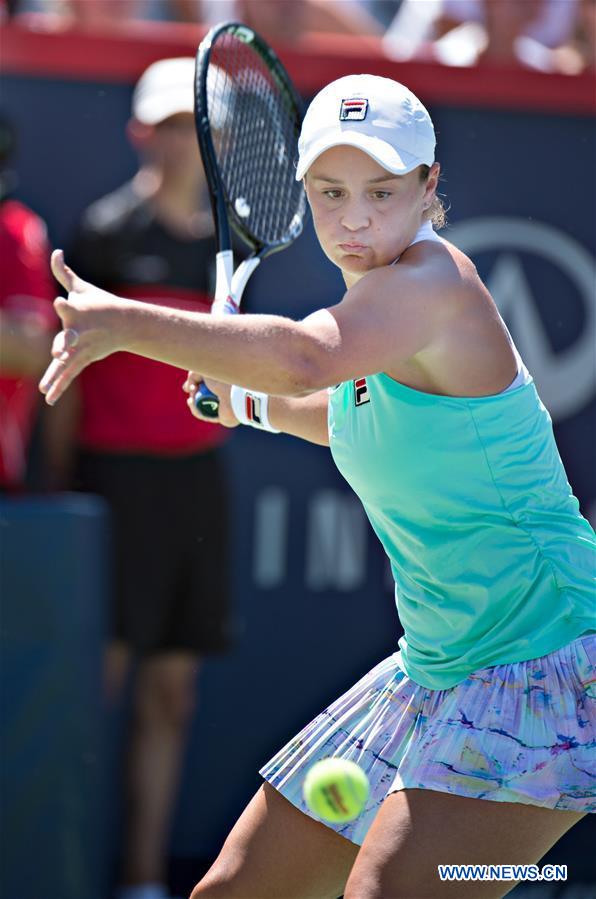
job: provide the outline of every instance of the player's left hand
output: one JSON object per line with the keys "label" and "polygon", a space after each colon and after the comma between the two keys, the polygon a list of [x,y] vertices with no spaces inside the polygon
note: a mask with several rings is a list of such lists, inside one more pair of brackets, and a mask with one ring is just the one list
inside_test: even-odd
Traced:
{"label": "player's left hand", "polygon": [[[240,423],[232,411],[230,400],[231,386],[211,378],[203,376],[195,372],[190,371],[182,389],[189,394],[187,404],[193,416],[203,421],[216,422],[228,428],[236,427]],[[202,381],[219,399],[219,413],[217,419],[209,418],[203,415],[197,408],[194,401],[198,386]]]}
{"label": "player's left hand", "polygon": [[54,339],[51,351],[53,358],[39,384],[40,391],[44,394],[49,405],[53,405],[82,370],[92,362],[104,358],[119,348],[117,341],[117,330],[113,321],[113,311],[120,301],[111,294],[95,287],[77,276],[65,263],[62,251],[56,249],[51,258],[52,271],[56,279],[68,292],[68,298],[58,297],[53,304],[62,324],[62,329]]}

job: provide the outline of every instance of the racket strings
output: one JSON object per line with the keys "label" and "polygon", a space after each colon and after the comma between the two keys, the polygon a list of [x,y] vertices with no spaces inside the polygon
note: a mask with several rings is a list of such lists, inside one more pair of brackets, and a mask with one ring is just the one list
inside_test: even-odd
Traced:
{"label": "racket strings", "polygon": [[281,124],[273,96],[262,73],[245,67],[241,68],[235,80],[236,92],[234,106],[234,128],[238,139],[233,143],[229,141],[226,147],[226,155],[222,157],[224,172],[228,174],[229,198],[234,201],[235,212],[242,218],[248,218],[253,230],[260,232],[268,240],[278,240],[286,230],[287,180],[271,177],[274,166],[270,166],[275,148],[272,144],[272,138],[279,133]]}
{"label": "racket strings", "polygon": [[283,77],[276,75],[254,46],[224,32],[212,46],[207,83],[207,107],[216,158],[229,204],[239,224],[263,244],[273,244],[291,239],[300,227],[305,208],[305,199],[302,185],[294,179],[300,123],[300,116],[290,89],[286,87]]}

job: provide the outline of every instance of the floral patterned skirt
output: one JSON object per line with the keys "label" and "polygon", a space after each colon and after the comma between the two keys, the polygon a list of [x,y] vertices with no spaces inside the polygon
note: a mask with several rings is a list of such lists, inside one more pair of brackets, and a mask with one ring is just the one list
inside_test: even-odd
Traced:
{"label": "floral patterned skirt", "polygon": [[349,840],[361,844],[384,798],[391,792],[411,788],[435,790],[473,798],[520,803],[581,812],[596,811],[596,635],[586,635],[545,656],[522,662],[493,666],[476,671],[452,688],[432,691],[413,682],[401,669],[399,651],[380,663],[310,723],[262,768],[260,774],[298,808],[312,816],[301,795],[304,775],[313,763],[329,755],[353,760],[367,773],[372,790],[363,814],[350,823],[330,826]]}

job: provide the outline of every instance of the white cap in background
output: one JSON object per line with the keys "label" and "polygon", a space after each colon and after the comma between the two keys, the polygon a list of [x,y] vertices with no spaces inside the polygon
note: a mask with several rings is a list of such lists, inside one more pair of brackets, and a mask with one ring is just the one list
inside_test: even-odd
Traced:
{"label": "white cap in background", "polygon": [[132,110],[134,117],[143,124],[154,125],[178,113],[192,113],[194,109],[194,83],[195,59],[188,57],[182,57],[160,60],[150,65],[140,78],[133,93]]}
{"label": "white cap in background", "polygon": [[295,179],[301,180],[312,163],[326,150],[339,145],[350,145],[363,150],[385,169],[395,174],[406,174],[422,164],[433,165],[436,140],[433,125],[428,111],[413,93],[400,83],[383,77],[364,74],[346,76],[331,83],[321,90],[312,101],[305,116],[299,141],[299,159]]}

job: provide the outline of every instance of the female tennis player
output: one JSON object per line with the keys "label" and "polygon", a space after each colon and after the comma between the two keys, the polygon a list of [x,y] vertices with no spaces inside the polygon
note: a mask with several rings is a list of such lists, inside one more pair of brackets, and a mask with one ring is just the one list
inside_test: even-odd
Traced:
{"label": "female tennis player", "polygon": [[[501,897],[515,885],[512,881],[441,882],[438,864],[534,864],[585,812],[596,809],[594,759],[596,628],[591,580],[594,564],[594,535],[572,495],[554,442],[550,419],[494,305],[469,259],[432,230],[438,175],[433,126],[427,111],[412,93],[393,80],[352,75],[328,85],[311,103],[301,132],[297,178],[304,178],[320,246],[342,272],[348,290],[340,303],[297,322],[269,315],[218,318],[124,301],[83,282],[54,254],[53,270],[70,295],[55,302],[63,325],[40,389],[53,404],[84,366],[117,350],[126,350],[198,372],[219,397],[223,424],[248,423],[330,445],[336,463],[361,500],[391,560],[404,635],[397,653],[385,660],[312,722],[262,769],[265,782],[234,827],[212,869],[195,889],[191,899],[337,899],[413,899]],[[372,788],[366,809],[353,823],[327,826],[310,816],[300,797],[304,773],[325,755],[353,759],[367,772]],[[186,385],[191,409],[198,376],[191,374]]]}

